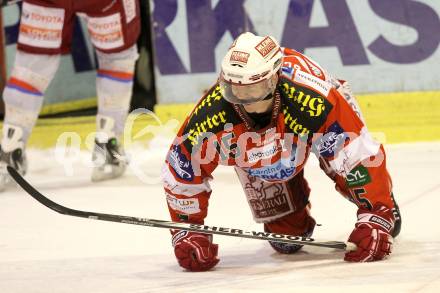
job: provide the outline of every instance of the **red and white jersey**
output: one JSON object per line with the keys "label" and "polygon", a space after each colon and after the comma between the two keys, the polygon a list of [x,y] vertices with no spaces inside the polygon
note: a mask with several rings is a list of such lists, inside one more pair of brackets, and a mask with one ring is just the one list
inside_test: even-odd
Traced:
{"label": "red and white jersey", "polygon": [[336,89],[340,85],[338,81],[333,79],[314,61],[300,53],[288,48],[283,48],[283,64],[274,99],[274,104],[270,124],[260,129],[241,106],[229,103],[222,97],[218,84],[214,85],[198,102],[181,127],[175,140],[168,153],[163,172],[164,186],[171,218],[175,221],[184,221],[202,224],[207,214],[208,203],[211,192],[209,181],[213,178],[211,174],[219,164],[238,167],[245,170],[248,174],[270,182],[288,181],[302,170],[311,152],[319,158],[323,170],[336,182],[337,188],[342,194],[359,206],[370,208],[379,202],[393,208],[391,196],[391,179],[386,169],[385,154],[382,146],[373,140],[362,121],[346,100]]}

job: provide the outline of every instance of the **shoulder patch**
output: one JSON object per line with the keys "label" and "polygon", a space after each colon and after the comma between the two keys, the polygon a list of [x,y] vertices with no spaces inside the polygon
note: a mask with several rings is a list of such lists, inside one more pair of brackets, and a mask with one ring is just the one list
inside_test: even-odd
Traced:
{"label": "shoulder patch", "polygon": [[329,83],[319,78],[305,72],[304,71],[296,70],[293,80],[294,82],[311,88],[319,93],[324,97],[327,97],[332,87]]}
{"label": "shoulder patch", "polygon": [[293,75],[294,72],[294,68],[292,67],[284,66],[282,67],[281,68],[281,74],[289,79],[291,79]]}
{"label": "shoulder patch", "polygon": [[356,187],[363,186],[371,182],[371,178],[367,168],[360,164],[349,172],[346,177],[346,183],[348,187],[353,188],[351,187]]}
{"label": "shoulder patch", "polygon": [[182,134],[183,136],[187,135],[188,136],[183,143],[185,147],[188,151],[191,151],[193,147],[198,145],[201,143],[201,139],[210,134],[216,134],[224,130],[225,124],[230,123],[234,125],[241,123],[241,121],[230,103],[229,103],[221,96],[219,85],[214,85],[197,104],[192,112],[184,129]]}
{"label": "shoulder patch", "polygon": [[299,135],[307,135],[316,133],[326,120],[329,113],[332,110],[333,106],[326,98],[322,96],[316,91],[314,91],[307,87],[296,84],[292,81],[282,77],[280,80],[278,89],[282,97],[284,120],[288,132],[292,132]]}
{"label": "shoulder patch", "polygon": [[173,145],[173,146],[169,151],[167,156],[167,160],[169,164],[172,168],[176,174],[176,176],[183,180],[189,181],[193,181],[195,175],[191,164],[191,161],[183,154],[179,145]]}

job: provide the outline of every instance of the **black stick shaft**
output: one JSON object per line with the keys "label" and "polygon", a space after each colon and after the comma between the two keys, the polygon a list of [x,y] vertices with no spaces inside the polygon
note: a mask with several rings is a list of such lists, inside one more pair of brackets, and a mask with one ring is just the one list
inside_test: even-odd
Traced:
{"label": "black stick shaft", "polygon": [[59,213],[66,215],[91,219],[114,222],[137,225],[171,229],[177,229],[209,234],[215,234],[243,238],[262,240],[286,243],[306,245],[347,250],[347,243],[336,241],[328,241],[320,242],[308,237],[303,237],[272,233],[249,231],[239,229],[195,224],[181,223],[169,221],[151,219],[102,213],[83,211],[69,208],[61,205],[47,198],[26,181],[16,170],[8,165],[7,169],[12,178],[30,195],[42,204],[51,209]]}

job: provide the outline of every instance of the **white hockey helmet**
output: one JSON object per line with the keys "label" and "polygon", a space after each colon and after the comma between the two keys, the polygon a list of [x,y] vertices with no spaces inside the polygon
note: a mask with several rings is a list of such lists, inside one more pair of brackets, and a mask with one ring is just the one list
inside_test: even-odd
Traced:
{"label": "white hockey helmet", "polygon": [[282,54],[280,47],[276,40],[270,36],[261,37],[249,32],[247,32],[240,35],[232,44],[222,62],[219,82],[222,95],[227,101],[237,104],[248,104],[264,100],[269,97],[275,91],[276,83],[272,77],[278,72],[281,66]]}

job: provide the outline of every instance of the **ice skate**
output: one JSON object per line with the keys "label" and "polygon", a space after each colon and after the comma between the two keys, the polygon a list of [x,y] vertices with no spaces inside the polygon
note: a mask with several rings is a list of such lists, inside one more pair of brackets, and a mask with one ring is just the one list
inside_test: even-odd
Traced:
{"label": "ice skate", "polygon": [[[312,237],[316,222],[313,217],[310,216],[310,203],[304,210],[304,212],[300,213],[291,214],[286,218],[291,220],[279,220],[273,223],[268,223],[264,225],[265,232],[271,232],[275,230],[277,226],[282,227],[286,225],[289,221],[293,222],[304,223],[299,226],[303,226],[304,231],[299,233],[297,232],[288,234],[295,235],[299,235],[307,238]],[[299,251],[304,245],[298,244],[291,244],[273,241],[269,241],[269,243],[274,250],[279,253],[284,254],[293,254]],[[292,231],[299,229],[296,227],[291,227]],[[268,225],[272,225],[272,230]]]}
{"label": "ice skate", "polygon": [[22,134],[22,130],[21,128],[9,125],[4,125],[4,133],[1,146],[0,144],[0,192],[4,191],[7,188],[15,185],[12,179],[9,175],[6,168],[8,166],[10,166],[17,170],[20,174],[24,175],[27,170],[27,163],[26,156],[24,150],[24,144],[21,140]]}
{"label": "ice skate", "polygon": [[96,140],[92,158],[93,164],[93,169],[91,179],[93,182],[97,182],[111,179],[119,177],[124,173],[126,168],[127,162],[122,146],[120,146],[116,138],[110,138],[107,142],[101,143]]}

